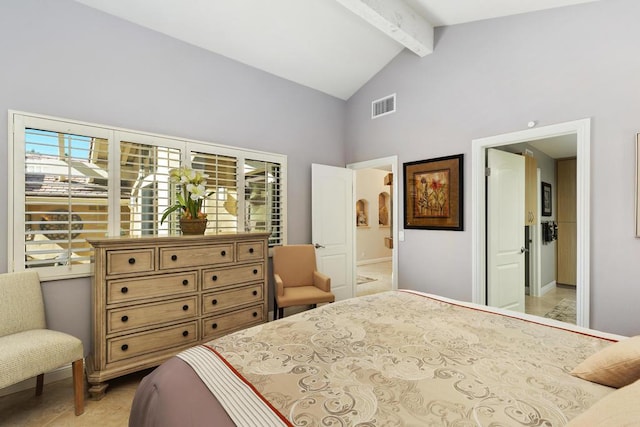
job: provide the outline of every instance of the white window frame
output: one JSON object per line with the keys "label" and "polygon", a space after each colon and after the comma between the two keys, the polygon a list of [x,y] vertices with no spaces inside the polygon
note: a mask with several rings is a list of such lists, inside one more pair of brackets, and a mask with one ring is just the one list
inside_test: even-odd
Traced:
{"label": "white window frame", "polygon": [[[182,165],[190,165],[191,152],[201,152],[237,158],[237,189],[244,189],[244,174],[241,169],[247,159],[276,163],[280,165],[280,219],[281,239],[277,244],[287,244],[287,155],[233,147],[214,143],[133,130],[13,110],[8,111],[8,236],[8,271],[25,271],[24,257],[25,253],[24,236],[25,208],[25,178],[24,167],[25,151],[24,128],[38,128],[65,133],[78,133],[106,139],[109,145],[108,166],[109,187],[108,192],[108,236],[116,236],[120,235],[120,166],[120,141],[122,140],[152,145],[169,146],[181,149]],[[36,268],[42,281],[79,277],[91,276],[92,263],[88,264]],[[244,212],[244,197],[237,197],[238,213]],[[239,216],[238,233],[243,231],[244,215]]]}

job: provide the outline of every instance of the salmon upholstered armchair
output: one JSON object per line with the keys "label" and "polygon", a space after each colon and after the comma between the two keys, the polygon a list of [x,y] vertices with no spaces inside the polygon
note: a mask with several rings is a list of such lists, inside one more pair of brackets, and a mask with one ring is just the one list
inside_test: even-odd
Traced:
{"label": "salmon upholstered armchair", "polygon": [[83,345],[80,339],[64,333],[46,329],[44,305],[39,277],[36,271],[21,272],[0,274],[0,389],[36,376],[36,396],[42,395],[44,374],[72,362],[72,370],[74,389],[75,415],[81,415],[84,411],[84,380]]}
{"label": "salmon upholstered armchair", "polygon": [[319,303],[329,303],[335,301],[335,297],[331,290],[331,279],[316,270],[316,262],[315,249],[313,245],[295,245],[275,246],[273,252],[273,267],[275,283],[274,314],[274,319],[284,317],[284,308],[293,306],[308,305],[314,306]]}

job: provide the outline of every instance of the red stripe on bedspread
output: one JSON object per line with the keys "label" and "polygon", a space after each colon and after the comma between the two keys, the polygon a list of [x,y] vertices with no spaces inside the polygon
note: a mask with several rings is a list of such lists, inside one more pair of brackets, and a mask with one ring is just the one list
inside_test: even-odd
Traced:
{"label": "red stripe on bedspread", "polygon": [[557,326],[522,318],[514,315],[510,315],[502,313],[498,313],[494,311],[477,307],[471,307],[467,305],[455,303],[450,301],[445,301],[422,293],[417,291],[398,289],[397,291],[414,295],[447,304],[495,315],[519,320],[530,323],[561,330],[593,338],[600,339],[611,342],[618,342],[619,340],[608,338],[574,330]]}
{"label": "red stripe on bedspread", "polygon": [[294,427],[292,423],[279,411],[257,390],[250,381],[245,378],[238,370],[234,368],[232,364],[225,359],[220,353],[208,345],[204,344],[200,346],[209,350],[217,356],[236,376],[238,378],[244,382],[273,412],[275,414],[284,422],[287,426]]}

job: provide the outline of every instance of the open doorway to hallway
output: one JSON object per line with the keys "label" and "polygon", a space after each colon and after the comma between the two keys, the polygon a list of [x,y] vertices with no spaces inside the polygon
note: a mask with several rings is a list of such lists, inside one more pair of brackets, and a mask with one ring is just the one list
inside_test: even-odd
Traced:
{"label": "open doorway to hallway", "polygon": [[[576,324],[576,197],[576,134],[569,134],[560,136],[516,143],[492,148],[487,151],[501,151],[506,158],[528,159],[524,164],[525,192],[525,221],[523,226],[518,212],[513,221],[516,237],[524,239],[524,244],[517,244],[517,258],[525,263],[519,276],[524,286],[522,305],[517,311]],[[494,202],[487,202],[488,229],[487,233],[493,243],[497,234],[503,241],[508,230],[509,209],[500,209],[498,213]],[[491,177],[487,179],[487,193],[491,195],[489,184],[498,185],[499,175],[506,172],[497,167],[491,169]],[[515,262],[511,261],[507,268],[513,270]],[[488,248],[488,255],[493,254],[491,244]],[[495,227],[494,217],[499,221],[499,226]],[[494,279],[488,276],[488,285]],[[511,283],[515,277],[509,275]]]}
{"label": "open doorway to hallway", "polygon": [[353,220],[355,225],[354,236],[354,259],[356,275],[354,295],[359,296],[368,295],[397,289],[397,216],[398,204],[396,199],[398,191],[394,177],[397,173],[397,158],[394,156],[348,165],[349,168],[354,170],[354,192],[355,214]]}
{"label": "open doorway to hallway", "polygon": [[[589,151],[590,139],[590,118],[573,121],[472,140],[472,248],[473,272],[472,279],[473,301],[480,304],[488,304],[488,293],[487,288],[490,283],[487,264],[488,242],[492,235],[487,232],[486,224],[488,220],[486,183],[487,179],[486,150],[525,142],[531,145],[536,141],[553,140],[558,137],[571,135],[575,137],[576,150],[574,154],[576,161],[574,195],[571,202],[574,218],[566,221],[571,223],[573,234],[567,229],[561,233],[561,223],[563,221],[555,204],[558,236],[576,236],[571,244],[572,250],[557,248],[556,264],[560,266],[560,259],[566,255],[572,259],[571,267],[566,269],[574,278],[570,281],[562,276],[558,268],[555,279],[548,282],[542,276],[551,269],[539,270],[536,279],[531,285],[536,292],[531,296],[542,297],[546,294],[547,283],[561,290],[564,284],[575,284],[575,323],[580,326],[589,327],[590,268],[589,243],[589,207],[590,161]],[[538,230],[537,235],[539,239],[544,228],[542,223],[550,220],[546,218],[535,226]],[[563,298],[555,296],[552,310],[559,306]],[[524,254],[527,248],[518,246],[517,251]],[[557,160],[567,156],[550,156]],[[560,202],[556,195],[554,202]],[[536,264],[541,267],[542,262]],[[538,259],[544,254],[540,253]]]}

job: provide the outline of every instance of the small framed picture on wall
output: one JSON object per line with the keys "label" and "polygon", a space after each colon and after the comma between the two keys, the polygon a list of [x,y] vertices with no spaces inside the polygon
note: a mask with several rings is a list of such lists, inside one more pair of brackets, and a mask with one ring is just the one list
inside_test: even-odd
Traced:
{"label": "small framed picture on wall", "polygon": [[541,202],[542,210],[542,216],[552,216],[552,189],[551,184],[542,181],[541,186],[542,184],[541,192],[542,198]]}

